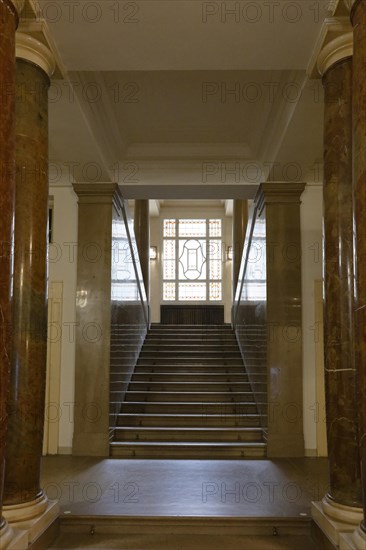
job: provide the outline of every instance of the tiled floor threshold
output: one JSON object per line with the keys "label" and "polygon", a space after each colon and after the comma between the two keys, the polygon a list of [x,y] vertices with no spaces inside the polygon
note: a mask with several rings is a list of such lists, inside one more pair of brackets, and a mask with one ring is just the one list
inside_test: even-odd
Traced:
{"label": "tiled floor threshold", "polygon": [[227,460],[134,460],[100,459],[88,457],[55,456],[43,458],[42,485],[49,499],[59,499],[61,511],[60,535],[50,548],[69,549],[115,548],[137,550],[222,550],[268,550],[273,549],[314,550],[318,547],[310,536],[310,505],[312,500],[320,500],[327,491],[328,475],[326,459]]}

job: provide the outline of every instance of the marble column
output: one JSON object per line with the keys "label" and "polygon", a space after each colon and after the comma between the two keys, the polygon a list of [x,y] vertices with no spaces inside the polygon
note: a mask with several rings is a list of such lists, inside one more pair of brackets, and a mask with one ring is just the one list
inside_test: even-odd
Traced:
{"label": "marble column", "polygon": [[21,3],[4,0],[0,0],[0,100],[1,104],[0,117],[0,261],[0,413],[0,539],[2,543],[2,547],[6,548],[13,534],[7,523],[2,516],[3,480],[4,476],[6,431],[7,423],[7,401],[9,390],[9,382],[11,363],[11,312],[13,265],[11,252],[13,243],[14,200],[15,186],[15,33],[18,22],[18,16],[17,9],[21,9]]}
{"label": "marble column", "polygon": [[362,516],[362,504],[360,462],[358,443],[358,414],[354,352],[353,310],[354,298],[353,229],[352,164],[352,69],[353,39],[352,32],[348,32],[329,42],[319,54],[318,69],[323,78],[324,92],[324,179],[323,187],[324,211],[324,348],[327,432],[330,479],[329,492],[320,503],[314,503],[312,509],[314,519],[334,544],[338,546],[340,533],[354,530]]}
{"label": "marble column", "polygon": [[149,201],[145,198],[140,200],[135,200],[134,217],[134,229],[140,261],[143,279],[145,287],[147,299],[149,300],[150,272],[150,229],[149,206]]}
{"label": "marble column", "polygon": [[237,285],[240,267],[243,251],[248,220],[248,200],[236,199],[233,202],[233,272],[233,295],[235,296],[236,287]]}
{"label": "marble column", "polygon": [[354,534],[353,543],[356,548],[366,548],[366,542],[366,154],[366,78],[365,74],[366,58],[366,2],[362,0],[352,2],[351,20],[353,27],[354,50],[353,61],[353,181],[354,217],[355,281],[355,302],[354,311],[355,333],[355,363],[357,374],[359,425],[359,434],[358,438],[361,461],[361,466],[363,497],[363,518],[358,529]]}
{"label": "marble column", "polygon": [[[7,520],[17,525],[41,517],[51,508],[40,486],[40,469],[44,423],[47,340],[47,236],[48,214],[48,92],[50,77],[54,70],[53,56],[47,47],[28,35],[16,33],[16,178],[14,241],[13,316],[12,370],[11,375],[4,492],[4,514]],[[38,530],[33,528],[29,541],[33,542]]]}

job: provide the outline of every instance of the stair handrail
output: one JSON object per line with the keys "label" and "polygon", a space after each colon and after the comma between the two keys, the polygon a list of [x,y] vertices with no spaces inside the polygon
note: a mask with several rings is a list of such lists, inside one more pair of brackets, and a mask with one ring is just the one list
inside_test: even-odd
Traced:
{"label": "stair handrail", "polygon": [[242,293],[250,255],[253,236],[255,226],[258,214],[258,204],[254,201],[250,208],[249,212],[248,221],[240,266],[238,280],[234,294],[233,309],[233,328],[235,329],[237,325],[237,318],[240,307]]}
{"label": "stair handrail", "polygon": [[129,215],[128,211],[125,205],[125,201],[122,199],[122,212],[123,220],[125,225],[128,242],[129,250],[131,257],[139,295],[142,306],[145,322],[148,329],[149,329],[149,306],[144,282],[141,267],[136,240],[134,232],[133,221]]}

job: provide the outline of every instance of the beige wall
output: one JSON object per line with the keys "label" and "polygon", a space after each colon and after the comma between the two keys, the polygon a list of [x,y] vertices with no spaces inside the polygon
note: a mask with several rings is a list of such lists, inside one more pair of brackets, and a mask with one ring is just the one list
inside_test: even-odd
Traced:
{"label": "beige wall", "polygon": [[[225,207],[205,207],[201,205],[196,207],[188,206],[161,206],[159,217],[150,217],[150,244],[158,247],[158,260],[150,262],[151,292],[151,319],[154,324],[160,322],[160,306],[162,302],[162,248],[163,244],[162,233],[163,218],[216,218],[222,218],[224,223],[223,228],[223,246],[226,259],[226,247],[232,243],[232,216],[225,216]],[[232,275],[232,261],[225,261],[223,272],[223,302],[225,309],[225,322],[230,323],[231,319],[232,285],[231,281]]]}
{"label": "beige wall", "polygon": [[[70,183],[66,182],[64,186],[60,183],[50,187],[50,194],[53,198],[53,244],[50,249],[49,256],[49,287],[54,282],[62,282],[63,290],[62,317],[61,337],[62,341],[61,350],[61,372],[59,394],[60,407],[58,416],[59,420],[59,453],[71,453],[73,433],[73,413],[75,366],[75,351],[74,330],[76,317],[75,312],[75,305],[77,257],[75,243],[77,243],[77,215],[78,211],[77,198]],[[54,416],[54,407],[51,412]]]}
{"label": "beige wall", "polygon": [[305,449],[308,456],[317,456],[319,444],[323,449],[324,445],[319,443],[319,430],[324,436],[324,432],[319,424],[325,420],[319,412],[322,406],[319,400],[319,390],[316,386],[316,360],[319,349],[320,327],[316,320],[316,297],[314,292],[315,282],[322,279],[322,185],[316,184],[308,184],[302,196],[301,215],[302,247],[302,296],[303,352],[303,392],[304,414],[304,427]]}

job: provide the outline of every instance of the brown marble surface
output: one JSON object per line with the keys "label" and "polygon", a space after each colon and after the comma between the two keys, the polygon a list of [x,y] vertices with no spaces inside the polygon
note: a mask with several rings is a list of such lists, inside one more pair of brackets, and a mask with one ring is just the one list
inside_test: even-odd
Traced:
{"label": "brown marble surface", "polygon": [[354,286],[353,249],[352,160],[352,59],[348,58],[330,68],[325,75],[323,81],[325,92],[324,159],[324,284],[325,291],[324,316],[325,375],[328,449],[330,464],[330,497],[340,504],[362,507],[360,463],[357,434],[358,430],[358,409],[356,397],[356,377],[353,353],[354,346],[353,323],[353,290]]}
{"label": "brown marble surface", "polygon": [[16,71],[16,191],[15,195],[14,264],[13,333],[13,348],[5,474],[4,504],[12,505],[31,501],[41,494],[40,483],[40,466],[44,421],[46,361],[47,347],[47,274],[46,263],[48,204],[48,103],[47,96],[49,81],[45,73],[33,64],[18,59]]}
{"label": "brown marble surface", "polygon": [[[6,409],[9,387],[11,352],[11,298],[12,260],[11,251],[13,235],[12,233],[14,210],[15,174],[15,35],[17,20],[15,12],[10,3],[4,0],[0,0],[0,19],[1,23],[0,42],[0,182],[0,319],[0,529],[3,523],[1,516],[3,485],[2,481],[4,473],[5,448],[7,416]],[[7,93],[6,89],[12,91],[14,93]]]}
{"label": "brown marble surface", "polygon": [[352,11],[352,22],[354,30],[353,83],[353,177],[354,211],[356,285],[355,294],[356,298],[354,319],[355,323],[355,340],[359,418],[359,445],[360,449],[363,493],[364,517],[363,528],[366,533],[366,382],[366,157],[365,153],[366,145],[366,80],[365,76],[366,56],[366,1],[358,0],[355,4]]}

